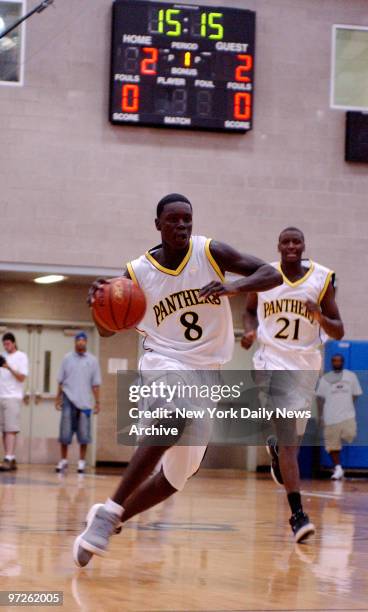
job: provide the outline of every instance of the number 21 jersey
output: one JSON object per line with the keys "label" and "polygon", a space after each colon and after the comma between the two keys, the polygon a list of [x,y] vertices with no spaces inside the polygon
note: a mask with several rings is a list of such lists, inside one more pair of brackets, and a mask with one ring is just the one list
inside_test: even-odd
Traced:
{"label": "number 21 jersey", "polygon": [[233,323],[228,297],[215,298],[211,296],[205,300],[199,297],[199,290],[211,281],[223,279],[222,273],[210,251],[210,240],[202,236],[192,236],[188,252],[176,270],[165,268],[154,259],[154,249],[126,265],[131,277],[143,290],[147,303],[146,313],[138,328],[145,336],[143,347],[180,361],[194,368],[205,368],[210,365],[223,364],[231,359],[234,345]]}
{"label": "number 21 jersey", "polygon": [[327,268],[314,262],[302,262],[309,268],[303,277],[292,283],[283,273],[279,262],[272,263],[283,275],[283,284],[268,291],[258,293],[258,307],[257,312],[259,325],[256,333],[261,346],[257,356],[262,357],[262,351],[267,364],[266,354],[271,352],[278,353],[280,364],[284,361],[296,369],[318,369],[320,361],[320,353],[318,349],[321,343],[320,332],[320,325],[314,321],[312,314],[307,310],[306,301],[310,300],[319,304],[321,303],[332,277],[333,272]]}

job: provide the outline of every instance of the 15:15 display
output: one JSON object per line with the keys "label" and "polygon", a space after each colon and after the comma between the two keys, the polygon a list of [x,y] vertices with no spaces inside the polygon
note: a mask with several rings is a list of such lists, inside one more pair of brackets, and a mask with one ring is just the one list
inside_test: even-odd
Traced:
{"label": "15:15 display", "polygon": [[[160,9],[156,8],[152,10],[148,25],[148,29],[151,34],[162,34],[171,37],[179,37],[188,31],[182,22],[188,20],[188,17],[183,17],[183,12],[179,9]],[[202,12],[191,15],[189,29],[191,36],[201,38],[208,38],[212,40],[222,40],[224,37],[224,28],[222,24],[223,13],[217,12]]]}

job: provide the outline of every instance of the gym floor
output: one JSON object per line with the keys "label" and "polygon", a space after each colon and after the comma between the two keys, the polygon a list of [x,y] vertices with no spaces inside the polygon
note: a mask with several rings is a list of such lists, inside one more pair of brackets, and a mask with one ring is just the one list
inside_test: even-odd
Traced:
{"label": "gym floor", "polygon": [[64,609],[91,611],[212,611],[266,611],[321,612],[367,610],[368,590],[368,506],[366,502],[368,484],[363,480],[327,481],[303,481],[305,508],[318,529],[316,535],[307,543],[294,545],[288,524],[289,512],[283,491],[276,487],[268,475],[254,475],[237,472],[203,470],[189,482],[185,490],[160,506],[127,523],[121,534],[113,537],[108,555],[104,558],[93,558],[87,569],[79,570],[74,566],[71,553],[74,538],[81,531],[86,512],[92,503],[105,500],[117,484],[118,475],[92,474],[78,475],[71,468],[66,476],[55,474],[50,466],[22,466],[15,474],[1,474],[0,507],[1,518],[0,591],[64,591]]}

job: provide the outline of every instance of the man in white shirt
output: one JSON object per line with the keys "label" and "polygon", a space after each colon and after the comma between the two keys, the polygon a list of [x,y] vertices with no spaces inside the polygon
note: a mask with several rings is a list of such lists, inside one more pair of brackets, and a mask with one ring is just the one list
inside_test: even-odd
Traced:
{"label": "man in white shirt", "polygon": [[17,469],[15,454],[16,435],[20,430],[20,413],[24,392],[24,382],[28,374],[28,360],[27,355],[17,349],[15,336],[10,332],[3,334],[2,339],[4,350],[0,357],[0,425],[3,436],[3,440],[5,455],[3,463],[0,466],[0,471],[12,471]]}
{"label": "man in white shirt", "polygon": [[329,453],[334,464],[334,471],[331,477],[335,481],[343,478],[344,472],[340,462],[340,453],[342,446],[342,440],[351,443],[356,435],[355,401],[363,393],[358,379],[355,373],[344,368],[344,357],[340,354],[334,354],[331,360],[333,370],[325,374],[320,378],[316,392],[319,412],[319,421],[323,421],[325,445],[326,449]]}

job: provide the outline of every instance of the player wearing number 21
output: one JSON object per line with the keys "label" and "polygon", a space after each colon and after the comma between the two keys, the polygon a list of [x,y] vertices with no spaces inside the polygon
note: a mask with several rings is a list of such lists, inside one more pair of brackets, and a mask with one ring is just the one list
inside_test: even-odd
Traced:
{"label": "player wearing number 21", "polygon": [[[258,379],[270,385],[273,378],[279,392],[283,384],[287,391],[281,396],[290,402],[290,408],[309,409],[314,396],[315,388],[321,366],[321,328],[330,338],[341,339],[344,333],[343,324],[335,300],[332,280],[333,272],[320,264],[302,259],[305,244],[303,232],[296,228],[288,227],[279,235],[278,248],[282,261],[271,264],[283,274],[283,284],[270,290],[256,294],[251,292],[247,295],[244,317],[245,330],[241,345],[247,349],[258,339],[259,347],[254,356],[254,365],[256,370],[264,371],[258,373]],[[296,541],[301,541],[314,532],[314,527],[302,508],[297,457],[298,446],[307,424],[307,419],[296,419],[296,445],[290,439],[278,444],[276,439],[271,435],[268,441],[268,451],[272,458],[271,473],[277,483],[285,486],[292,515],[290,522]],[[276,433],[283,434],[282,427],[286,428],[289,424],[276,422]],[[284,371],[280,375],[274,371]]]}
{"label": "player wearing number 21", "polygon": [[[127,265],[124,275],[138,284],[145,294],[147,305],[146,313],[138,328],[145,335],[143,355],[139,367],[141,371],[201,371],[217,369],[232,358],[234,336],[231,312],[227,296],[244,291],[264,291],[281,284],[282,276],[277,270],[256,257],[242,254],[228,245],[199,236],[192,236],[192,205],[187,198],[179,194],[170,194],[159,202],[157,208],[156,228],[161,234],[161,243]],[[129,518],[161,502],[185,486],[186,481],[197,471],[204,455],[206,447],[181,445],[168,440],[167,445],[155,446],[139,445],[115,493],[105,503],[93,505],[87,516],[87,529],[75,540],[73,554],[77,566],[86,566],[93,554],[102,555],[106,550],[110,536]],[[234,282],[224,283],[225,270],[246,277]],[[94,299],[94,292],[99,288],[99,280],[90,289],[90,304]],[[102,336],[113,335],[103,329],[98,329]],[[152,476],[157,465],[162,467]]]}

